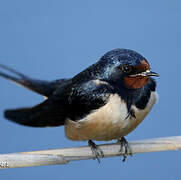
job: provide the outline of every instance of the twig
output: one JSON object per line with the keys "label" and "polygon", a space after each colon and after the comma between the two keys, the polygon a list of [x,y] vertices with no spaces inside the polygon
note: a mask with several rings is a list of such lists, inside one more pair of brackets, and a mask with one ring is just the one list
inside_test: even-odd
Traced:
{"label": "twig", "polygon": [[[23,167],[40,166],[45,165],[62,164],[66,164],[71,161],[81,160],[92,159],[94,158],[91,151],[90,147],[85,146],[83,147],[78,147],[61,149],[49,150],[26,152],[7,154],[0,154],[0,169],[10,168]],[[162,151],[175,150],[181,149],[181,136],[174,136],[176,137],[171,137],[159,138],[129,142],[129,146],[132,154],[150,152]],[[104,154],[104,157],[108,157],[119,156],[123,154],[124,154],[124,148],[120,153],[120,145],[118,144],[106,144],[102,145],[98,145],[102,150]]]}

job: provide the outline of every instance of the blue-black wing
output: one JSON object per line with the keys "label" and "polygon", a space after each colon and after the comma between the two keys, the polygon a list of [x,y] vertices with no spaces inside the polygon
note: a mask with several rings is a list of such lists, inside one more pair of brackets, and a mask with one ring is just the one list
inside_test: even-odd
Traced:
{"label": "blue-black wing", "polygon": [[68,100],[69,106],[69,110],[68,117],[72,120],[77,121],[79,120],[88,114],[92,111],[97,109],[101,107],[106,104],[109,98],[110,94],[114,93],[114,89],[111,85],[106,82],[98,80],[92,80],[85,83],[84,83],[80,86],[73,86],[70,94]]}
{"label": "blue-black wing", "polygon": [[96,80],[92,80],[84,83],[79,84],[73,83],[67,83],[67,85],[62,85],[53,93],[54,94],[42,103],[31,108],[25,108],[10,110],[5,110],[5,117],[10,120],[23,125],[35,127],[59,126],[65,124],[66,119],[78,120],[89,113],[93,110],[97,109],[104,105],[107,101],[111,93],[114,93],[114,88],[105,82]]}
{"label": "blue-black wing", "polygon": [[66,107],[66,101],[63,96],[62,98],[55,99],[57,98],[49,98],[42,103],[33,107],[29,108],[23,108],[15,109],[5,110],[4,115],[8,120],[15,122],[22,125],[36,127],[44,127],[59,126],[64,125],[67,113]]}

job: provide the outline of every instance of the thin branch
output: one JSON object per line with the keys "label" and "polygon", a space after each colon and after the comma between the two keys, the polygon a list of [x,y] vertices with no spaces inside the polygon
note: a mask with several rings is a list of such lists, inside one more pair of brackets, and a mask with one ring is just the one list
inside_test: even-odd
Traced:
{"label": "thin branch", "polygon": [[[47,150],[40,151],[26,152],[7,154],[0,154],[0,167],[1,169],[10,168],[23,167],[40,166],[45,165],[62,164],[66,164],[71,161],[82,160],[90,159],[94,159],[90,147],[84,146],[81,147],[67,148],[63,149]],[[176,137],[171,137],[159,138],[129,142],[129,146],[132,154],[141,153],[152,152],[161,151],[176,150],[181,149],[181,136],[174,136]],[[99,145],[104,154],[104,157],[110,157],[123,155],[125,150],[123,148],[121,152],[120,151],[120,145],[118,144],[106,144],[102,145]]]}

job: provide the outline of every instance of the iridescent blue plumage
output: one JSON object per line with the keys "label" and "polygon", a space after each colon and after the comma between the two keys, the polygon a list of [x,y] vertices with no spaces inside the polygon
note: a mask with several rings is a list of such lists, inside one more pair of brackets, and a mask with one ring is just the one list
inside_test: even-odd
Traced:
{"label": "iridescent blue plumage", "polygon": [[[8,119],[24,125],[37,127],[52,126],[56,126],[65,124],[67,119],[71,119],[75,121],[78,121],[93,111],[99,109],[107,103],[110,95],[115,94],[119,95],[126,104],[128,111],[128,115],[131,111],[131,105],[134,104],[140,109],[144,109],[146,106],[150,97],[151,91],[155,91],[156,84],[154,80],[150,78],[149,82],[137,89],[127,88],[125,78],[146,70],[147,69],[141,69],[143,60],[147,63],[146,59],[143,56],[136,52],[128,49],[116,49],[106,53],[99,61],[86,69],[71,79],[64,79],[50,82],[35,80],[21,74],[19,79],[0,72],[0,75],[24,86],[49,98],[44,102],[31,108],[18,109],[5,111],[5,117]],[[131,67],[137,67],[132,74],[127,73],[122,70],[122,65],[128,65]],[[16,71],[6,67],[6,69],[12,71],[18,74]],[[5,67],[2,64],[1,68]]]}

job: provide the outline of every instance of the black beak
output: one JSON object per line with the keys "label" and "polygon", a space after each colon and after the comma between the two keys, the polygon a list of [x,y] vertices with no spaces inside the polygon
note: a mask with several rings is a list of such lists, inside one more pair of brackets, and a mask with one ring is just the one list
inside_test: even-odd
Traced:
{"label": "black beak", "polygon": [[151,71],[150,72],[146,72],[146,75],[149,76],[154,76],[159,77],[159,74]]}

